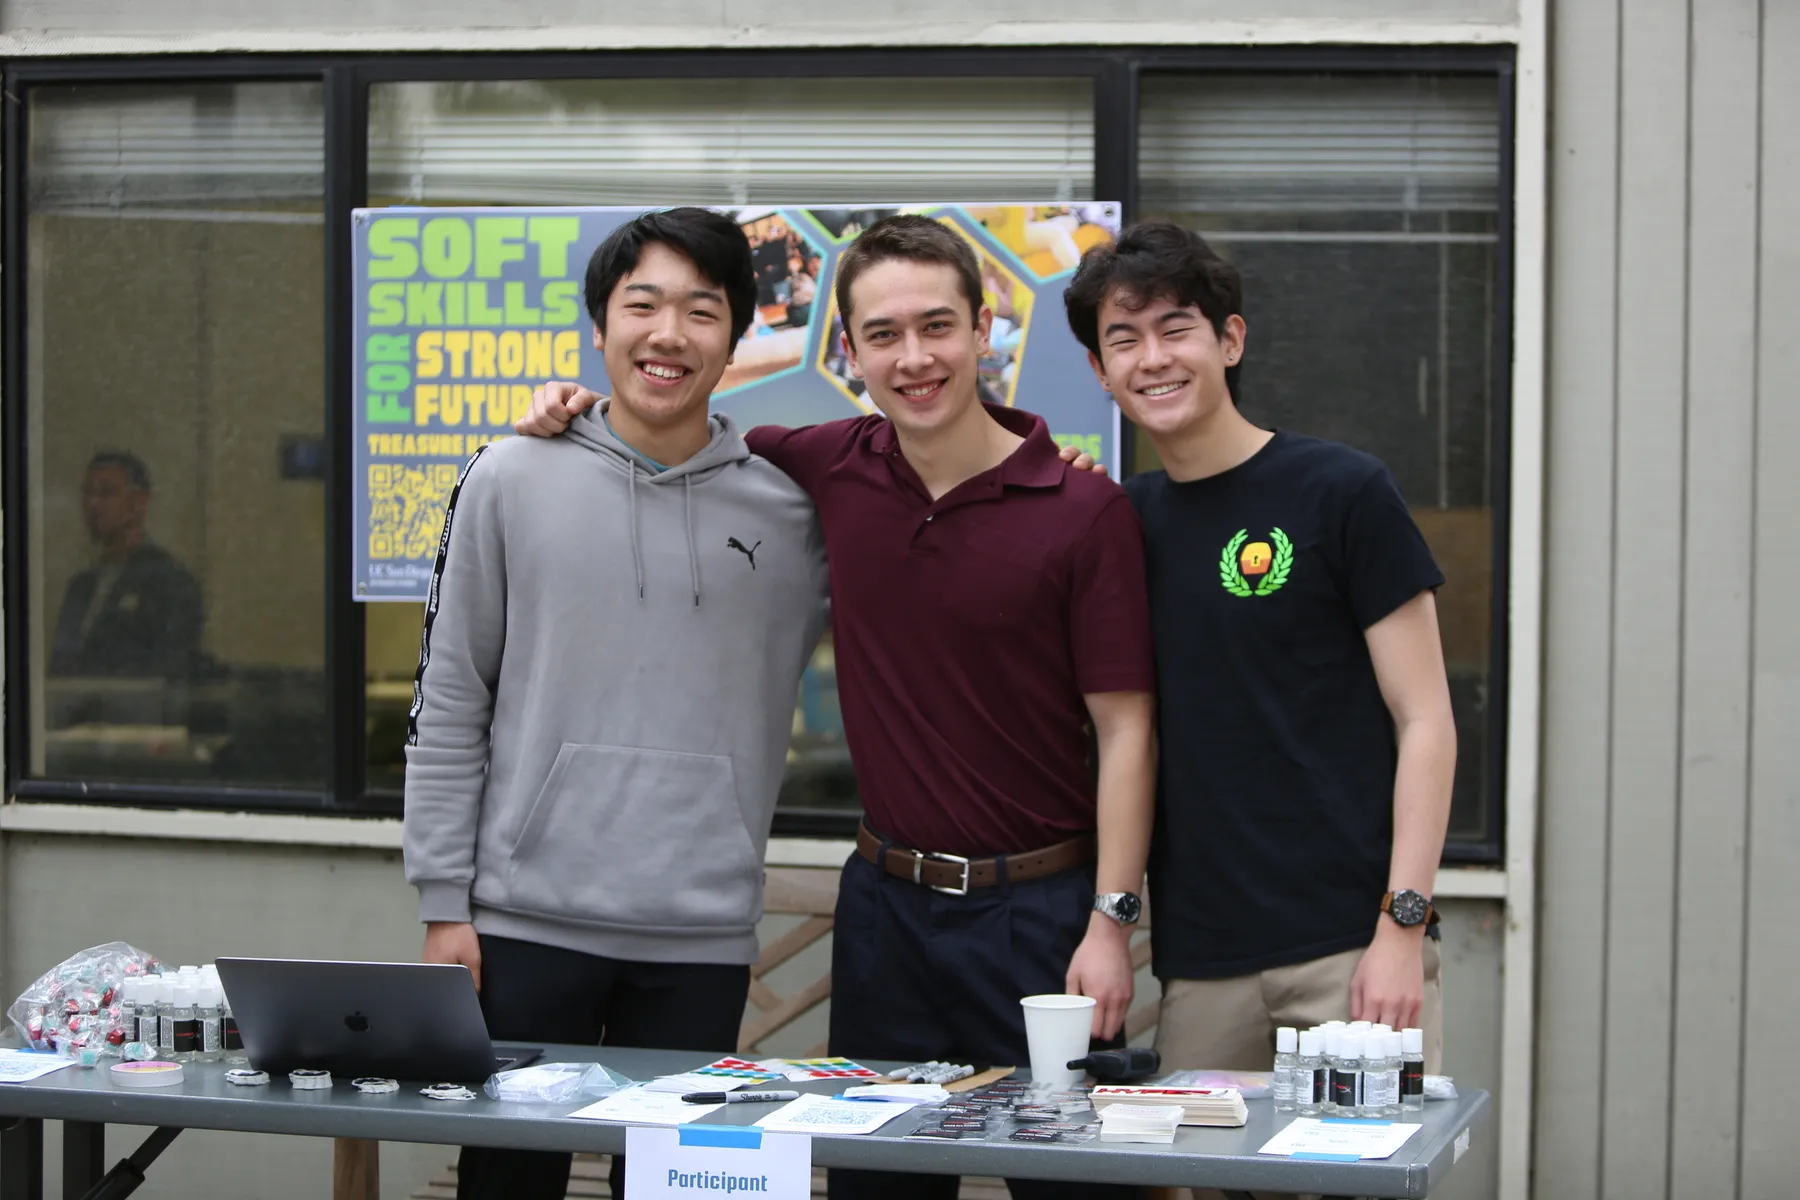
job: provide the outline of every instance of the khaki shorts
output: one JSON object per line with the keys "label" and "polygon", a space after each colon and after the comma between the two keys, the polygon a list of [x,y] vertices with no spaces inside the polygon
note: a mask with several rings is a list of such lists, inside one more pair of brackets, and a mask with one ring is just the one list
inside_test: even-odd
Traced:
{"label": "khaki shorts", "polygon": [[[1164,981],[1156,1042],[1165,1070],[1204,1069],[1271,1070],[1274,1051],[1274,1030],[1282,1025],[1303,1029],[1332,1020],[1350,1021],[1350,983],[1364,951],[1355,949],[1315,960],[1225,979]],[[1429,937],[1423,940],[1424,994],[1421,1020],[1427,1073],[1441,1073],[1443,1010],[1439,942]]]}

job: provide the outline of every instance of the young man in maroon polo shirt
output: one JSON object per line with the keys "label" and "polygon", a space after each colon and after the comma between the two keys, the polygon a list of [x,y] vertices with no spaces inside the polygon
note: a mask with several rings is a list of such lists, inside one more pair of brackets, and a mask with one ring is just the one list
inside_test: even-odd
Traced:
{"label": "young man in maroon polo shirt", "polygon": [[[850,362],[882,415],[792,430],[753,429],[749,444],[806,489],[819,507],[830,562],[840,702],[867,818],[841,882],[833,944],[832,1052],[868,1058],[1026,1061],[1021,996],[1066,990],[1096,997],[1093,1036],[1116,1042],[1133,992],[1128,943],[1149,843],[1154,766],[1153,673],[1140,525],[1119,486],[1065,465],[1040,418],[979,403],[976,373],[990,321],[972,247],[948,226],[921,216],[895,216],[870,227],[838,262],[837,295]],[[833,1171],[832,1197],[955,1197],[955,1178]],[[546,386],[524,431],[549,431],[593,399],[567,386]],[[1136,1195],[1136,1189],[1012,1180],[1015,1197]],[[1088,763],[1090,724],[1099,763]]]}

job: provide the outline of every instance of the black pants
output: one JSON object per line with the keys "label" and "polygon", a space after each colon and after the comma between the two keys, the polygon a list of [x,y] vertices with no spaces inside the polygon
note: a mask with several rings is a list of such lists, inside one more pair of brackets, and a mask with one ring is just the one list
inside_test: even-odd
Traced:
{"label": "black pants", "polygon": [[[1075,869],[1032,881],[973,889],[966,897],[940,893],[887,874],[858,855],[851,856],[842,874],[833,937],[833,991],[830,1016],[830,1052],[852,1058],[1027,1065],[1029,1060],[1021,1000],[1026,995],[1064,992],[1068,965],[1088,928],[1094,891],[1093,868]],[[829,1198],[836,1200],[955,1200],[959,1185],[957,1177],[835,1169],[829,1172]],[[1138,1197],[1140,1190],[1130,1186],[1008,1180],[1013,1200]]]}
{"label": "black pants", "polygon": [[[730,1053],[735,1049],[749,987],[749,966],[651,963],[615,960],[528,942],[483,935],[480,1003],[492,1038],[497,1041],[607,1045]],[[464,1147],[458,1160],[458,1200],[561,1200],[566,1195],[572,1156],[559,1153]],[[615,1154],[611,1170],[612,1195],[624,1197],[624,1157]]]}

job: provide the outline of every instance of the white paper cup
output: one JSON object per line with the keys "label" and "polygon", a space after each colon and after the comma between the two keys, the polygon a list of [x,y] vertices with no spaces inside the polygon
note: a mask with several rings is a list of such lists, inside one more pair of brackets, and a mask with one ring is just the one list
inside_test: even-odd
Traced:
{"label": "white paper cup", "polygon": [[1069,1069],[1066,1063],[1087,1056],[1095,998],[1058,993],[1024,997],[1021,1001],[1024,1011],[1032,1080],[1064,1087],[1073,1086],[1081,1081],[1084,1072]]}

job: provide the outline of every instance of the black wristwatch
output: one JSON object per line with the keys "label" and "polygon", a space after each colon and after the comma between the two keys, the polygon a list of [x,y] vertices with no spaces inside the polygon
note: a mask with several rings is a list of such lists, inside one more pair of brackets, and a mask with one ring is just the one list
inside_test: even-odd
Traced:
{"label": "black wristwatch", "polygon": [[1129,892],[1097,894],[1093,903],[1094,910],[1101,912],[1124,926],[1134,925],[1141,918],[1142,904],[1138,896]]}
{"label": "black wristwatch", "polygon": [[1437,915],[1428,898],[1413,889],[1399,889],[1385,894],[1382,900],[1381,911],[1388,914],[1399,925],[1407,929],[1436,922]]}

